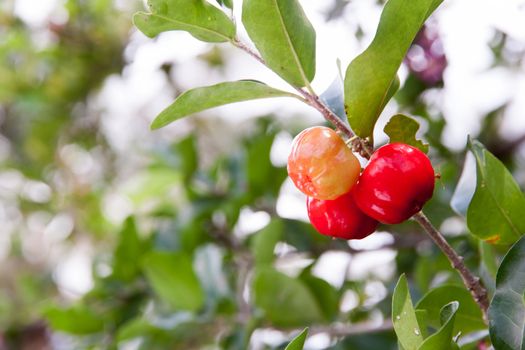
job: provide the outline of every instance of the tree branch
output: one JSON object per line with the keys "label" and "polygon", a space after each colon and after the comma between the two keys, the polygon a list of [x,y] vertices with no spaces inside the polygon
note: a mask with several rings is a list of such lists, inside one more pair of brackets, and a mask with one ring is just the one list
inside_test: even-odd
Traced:
{"label": "tree branch", "polygon": [[454,269],[458,271],[463,281],[482,311],[485,322],[488,320],[487,316],[487,312],[489,305],[488,295],[486,289],[482,286],[478,277],[474,276],[464,263],[463,257],[459,256],[455,250],[450,246],[443,236],[432,224],[423,212],[419,212],[412,217],[428,234],[447,257],[451,263]]}
{"label": "tree branch", "polygon": [[[447,257],[454,268],[458,271],[462,278],[465,285],[472,295],[482,311],[485,322],[487,322],[487,312],[489,304],[488,295],[486,290],[482,285],[479,278],[475,276],[465,265],[462,258],[448,243],[440,232],[435,228],[422,211],[412,217],[420,225]],[[367,141],[355,135],[346,123],[345,123],[328,107],[320,100],[319,96],[310,93],[296,86],[291,86],[303,96],[308,104],[319,111],[324,117],[328,121],[333,124],[336,128],[347,140],[351,145],[352,150],[366,158],[369,159],[373,153],[373,149]],[[248,47],[237,39],[231,42],[235,46],[246,52],[262,64],[266,66],[264,59],[257,53]]]}

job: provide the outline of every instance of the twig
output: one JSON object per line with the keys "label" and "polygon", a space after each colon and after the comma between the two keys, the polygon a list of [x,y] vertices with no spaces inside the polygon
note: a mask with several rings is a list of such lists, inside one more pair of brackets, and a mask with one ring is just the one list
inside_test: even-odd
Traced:
{"label": "twig", "polygon": [[[463,258],[457,254],[455,250],[451,247],[440,232],[435,228],[422,211],[412,217],[426,232],[443,252],[449,260],[454,268],[459,272],[465,285],[469,290],[482,311],[485,322],[487,322],[487,311],[489,304],[487,291],[482,285],[479,278],[473,275],[463,262]],[[321,113],[327,121],[331,122],[346,138],[353,139],[352,144],[352,149],[368,159],[372,156],[373,150],[370,144],[365,140],[356,136],[348,126],[329,108],[323,103],[317,95],[308,92],[298,87],[294,86],[292,87],[305,98],[306,102]],[[237,47],[245,51],[261,63],[266,66],[264,59],[257,53],[238,40],[231,42]]]}
{"label": "twig", "polygon": [[[347,139],[351,139],[355,137],[355,135],[351,129],[329,108],[323,103],[317,95],[308,92],[296,86],[292,86],[299,94],[303,96],[308,104],[319,111],[324,117],[328,121],[334,125]],[[370,158],[372,154],[372,150],[369,144],[364,140],[358,137],[352,141],[352,149],[366,158]],[[260,55],[238,39],[232,41],[233,45],[249,54],[263,65],[268,66],[264,60]]]}
{"label": "twig", "polygon": [[265,66],[267,66],[265,61],[264,60],[260,55],[250,48],[245,44],[238,39],[236,37],[231,43],[236,47],[244,51],[254,58],[258,61]]}
{"label": "twig", "polygon": [[450,246],[443,236],[432,224],[423,212],[421,211],[413,216],[414,220],[419,223],[436,244],[448,258],[452,265],[460,274],[463,281],[482,311],[485,321],[487,321],[487,311],[489,304],[488,295],[486,289],[482,286],[478,277],[474,276],[464,263],[463,257],[459,256],[455,250]]}

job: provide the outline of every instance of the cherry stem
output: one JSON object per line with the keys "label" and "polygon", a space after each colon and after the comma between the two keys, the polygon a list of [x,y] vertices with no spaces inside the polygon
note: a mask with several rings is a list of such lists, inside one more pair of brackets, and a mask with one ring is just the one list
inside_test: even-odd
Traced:
{"label": "cherry stem", "polygon": [[[482,311],[483,317],[486,323],[488,319],[487,312],[489,304],[488,293],[481,283],[479,277],[476,277],[467,267],[464,263],[463,259],[448,243],[444,237],[432,224],[423,212],[421,211],[412,217],[424,230],[431,238],[449,260],[453,268],[458,271],[465,285],[470,292]],[[340,133],[352,144],[352,148],[355,152],[359,153],[365,158],[369,159],[373,152],[373,147],[365,140],[355,135],[348,125],[341,120],[328,106],[326,106],[316,94],[308,92],[299,87],[291,85],[295,90],[304,97],[306,103],[319,111],[327,121],[333,124]],[[232,41],[233,45],[246,52],[267,67],[265,60],[259,54],[237,39]]]}
{"label": "cherry stem", "polygon": [[442,235],[432,224],[425,214],[421,210],[412,217],[426,232],[447,257],[451,263],[452,267],[458,271],[465,285],[470,292],[482,311],[485,322],[488,320],[487,311],[489,306],[488,293],[481,283],[479,278],[473,275],[473,273],[468,269],[464,263],[464,258],[459,255],[449,244]]}

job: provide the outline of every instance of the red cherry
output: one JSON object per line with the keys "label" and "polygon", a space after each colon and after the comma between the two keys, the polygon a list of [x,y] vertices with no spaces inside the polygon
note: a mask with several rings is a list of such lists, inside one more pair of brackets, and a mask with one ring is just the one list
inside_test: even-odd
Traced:
{"label": "red cherry", "polygon": [[334,130],[326,127],[313,127],[305,130],[295,137],[292,146],[292,150],[288,158],[288,174],[298,189],[308,196],[320,199],[334,199],[348,192],[357,181],[361,168],[359,162],[341,138]]}
{"label": "red cherry", "polygon": [[432,196],[434,188],[434,170],[428,157],[418,149],[402,143],[393,143],[384,146],[375,151],[366,167],[361,175],[353,193],[356,203],[363,212],[373,218],[383,223],[394,224],[402,222],[421,210],[423,206]]}
{"label": "red cherry", "polygon": [[321,200],[310,197],[307,198],[307,209],[309,218],[311,223],[321,234],[344,239],[361,239],[369,235],[374,232],[379,223],[365,214],[355,205],[351,192],[343,195],[333,200]]}

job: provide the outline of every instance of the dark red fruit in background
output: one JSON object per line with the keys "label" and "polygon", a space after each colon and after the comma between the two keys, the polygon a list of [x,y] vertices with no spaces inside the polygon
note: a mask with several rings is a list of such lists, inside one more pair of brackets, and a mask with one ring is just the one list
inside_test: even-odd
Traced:
{"label": "dark red fruit in background", "polygon": [[321,234],[344,239],[361,239],[369,235],[374,232],[378,224],[378,222],[364,214],[355,204],[351,193],[347,193],[334,200],[321,200],[310,197],[307,198],[307,205],[308,215],[311,223]]}
{"label": "dark red fruit in background", "polygon": [[366,167],[361,175],[353,193],[356,203],[363,212],[373,218],[383,223],[394,224],[402,222],[418,212],[432,196],[434,188],[435,175],[430,161],[426,155],[416,148],[402,143],[392,143],[384,146],[375,151]]}

